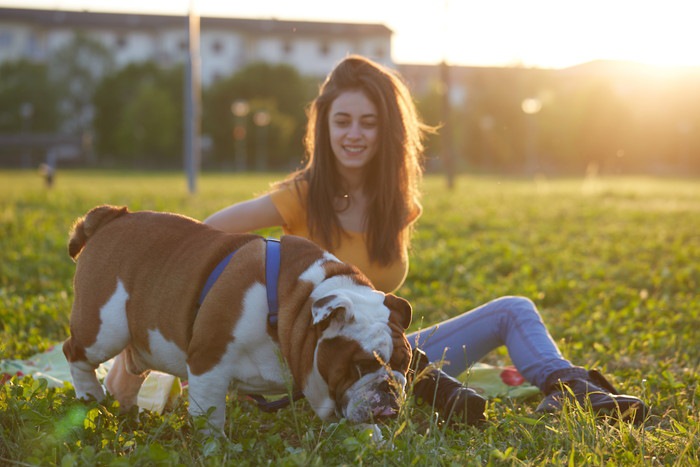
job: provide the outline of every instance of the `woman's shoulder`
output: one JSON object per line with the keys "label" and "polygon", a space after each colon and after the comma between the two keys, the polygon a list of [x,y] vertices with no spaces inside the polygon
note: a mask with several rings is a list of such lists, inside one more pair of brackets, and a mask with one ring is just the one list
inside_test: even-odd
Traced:
{"label": "woman's shoulder", "polygon": [[294,230],[306,225],[307,196],[308,186],[307,181],[294,179],[287,179],[273,185],[269,193],[269,197],[284,220],[288,230]]}
{"label": "woman's shoulder", "polygon": [[308,192],[308,181],[302,178],[296,177],[292,178],[288,178],[273,184],[270,191],[271,195],[277,193],[288,196],[291,195],[296,195],[302,198],[305,197]]}

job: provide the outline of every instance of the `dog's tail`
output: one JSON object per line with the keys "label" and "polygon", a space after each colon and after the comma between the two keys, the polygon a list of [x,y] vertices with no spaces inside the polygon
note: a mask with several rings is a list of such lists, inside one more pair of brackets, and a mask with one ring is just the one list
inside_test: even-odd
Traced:
{"label": "dog's tail", "polygon": [[76,221],[71,232],[68,247],[69,254],[75,261],[89,239],[101,227],[111,221],[129,212],[126,206],[119,207],[107,205],[103,205],[94,208],[81,218]]}

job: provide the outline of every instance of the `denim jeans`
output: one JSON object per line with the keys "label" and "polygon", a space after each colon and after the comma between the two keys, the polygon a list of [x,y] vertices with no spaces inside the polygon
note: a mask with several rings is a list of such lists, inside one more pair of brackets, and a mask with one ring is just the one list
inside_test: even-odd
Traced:
{"label": "denim jeans", "polygon": [[431,362],[439,362],[444,358],[443,371],[453,376],[458,375],[495,348],[505,345],[512,362],[524,378],[532,384],[542,389],[546,379],[553,371],[574,366],[568,360],[564,359],[546,328],[536,307],[532,301],[523,297],[509,296],[499,298],[468,312],[407,336],[412,347],[418,346],[425,352]]}

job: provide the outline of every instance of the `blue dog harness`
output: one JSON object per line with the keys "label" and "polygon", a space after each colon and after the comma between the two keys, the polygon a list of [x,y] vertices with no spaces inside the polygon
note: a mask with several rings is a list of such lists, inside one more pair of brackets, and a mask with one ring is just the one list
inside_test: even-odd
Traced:
{"label": "blue dog harness", "polygon": [[267,238],[266,241],[266,267],[265,271],[266,281],[266,288],[268,307],[268,324],[273,327],[277,327],[279,307],[278,296],[278,281],[280,269],[280,244],[279,240]]}
{"label": "blue dog harness", "polygon": [[[266,238],[266,245],[265,275],[266,285],[266,291],[268,306],[268,310],[267,321],[270,326],[276,329],[278,322],[279,305],[278,296],[278,283],[280,268],[280,241],[276,239]],[[302,391],[295,391],[292,395],[291,399],[287,396],[275,401],[267,401],[262,395],[249,395],[257,404],[260,409],[266,412],[273,412],[289,405],[291,401],[295,401],[304,397]],[[206,281],[199,298],[199,306],[201,306],[206,296],[235,254],[237,250],[234,250],[221,260],[210,274]]]}
{"label": "blue dog harness", "polygon": [[210,274],[201,292],[198,304],[199,304],[200,308],[209,292],[217,280],[236,252],[236,249],[230,253],[221,261],[219,263]]}
{"label": "blue dog harness", "polygon": [[[280,267],[280,241],[276,239],[266,238],[266,267],[265,271],[266,281],[266,290],[268,306],[268,322],[272,327],[276,327],[278,320],[279,304],[277,290]],[[200,307],[207,295],[235,254],[237,250],[234,250],[221,260],[208,277],[201,292],[199,300]]]}

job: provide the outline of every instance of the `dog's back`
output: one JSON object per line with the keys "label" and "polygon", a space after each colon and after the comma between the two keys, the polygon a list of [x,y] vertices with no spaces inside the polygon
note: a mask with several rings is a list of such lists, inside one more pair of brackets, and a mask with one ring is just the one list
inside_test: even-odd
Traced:
{"label": "dog's back", "polygon": [[[64,344],[64,353],[69,361],[85,371],[114,356],[128,346],[137,351],[139,346],[133,341],[144,343],[147,351],[153,330],[160,330],[164,338],[184,353],[189,343],[191,328],[198,309],[197,298],[209,274],[224,256],[259,237],[255,235],[232,235],[211,228],[191,218],[177,214],[144,211],[130,212],[126,207],[100,206],[93,209],[75,223],[70,237],[68,251],[77,263],[74,279],[74,298],[71,316],[71,336]],[[83,373],[74,377],[86,381],[87,392],[98,392],[92,376]],[[139,315],[138,325],[128,325],[128,315]],[[130,370],[143,371],[136,359],[132,359]],[[180,326],[164,326],[162,321],[183,322]]]}

